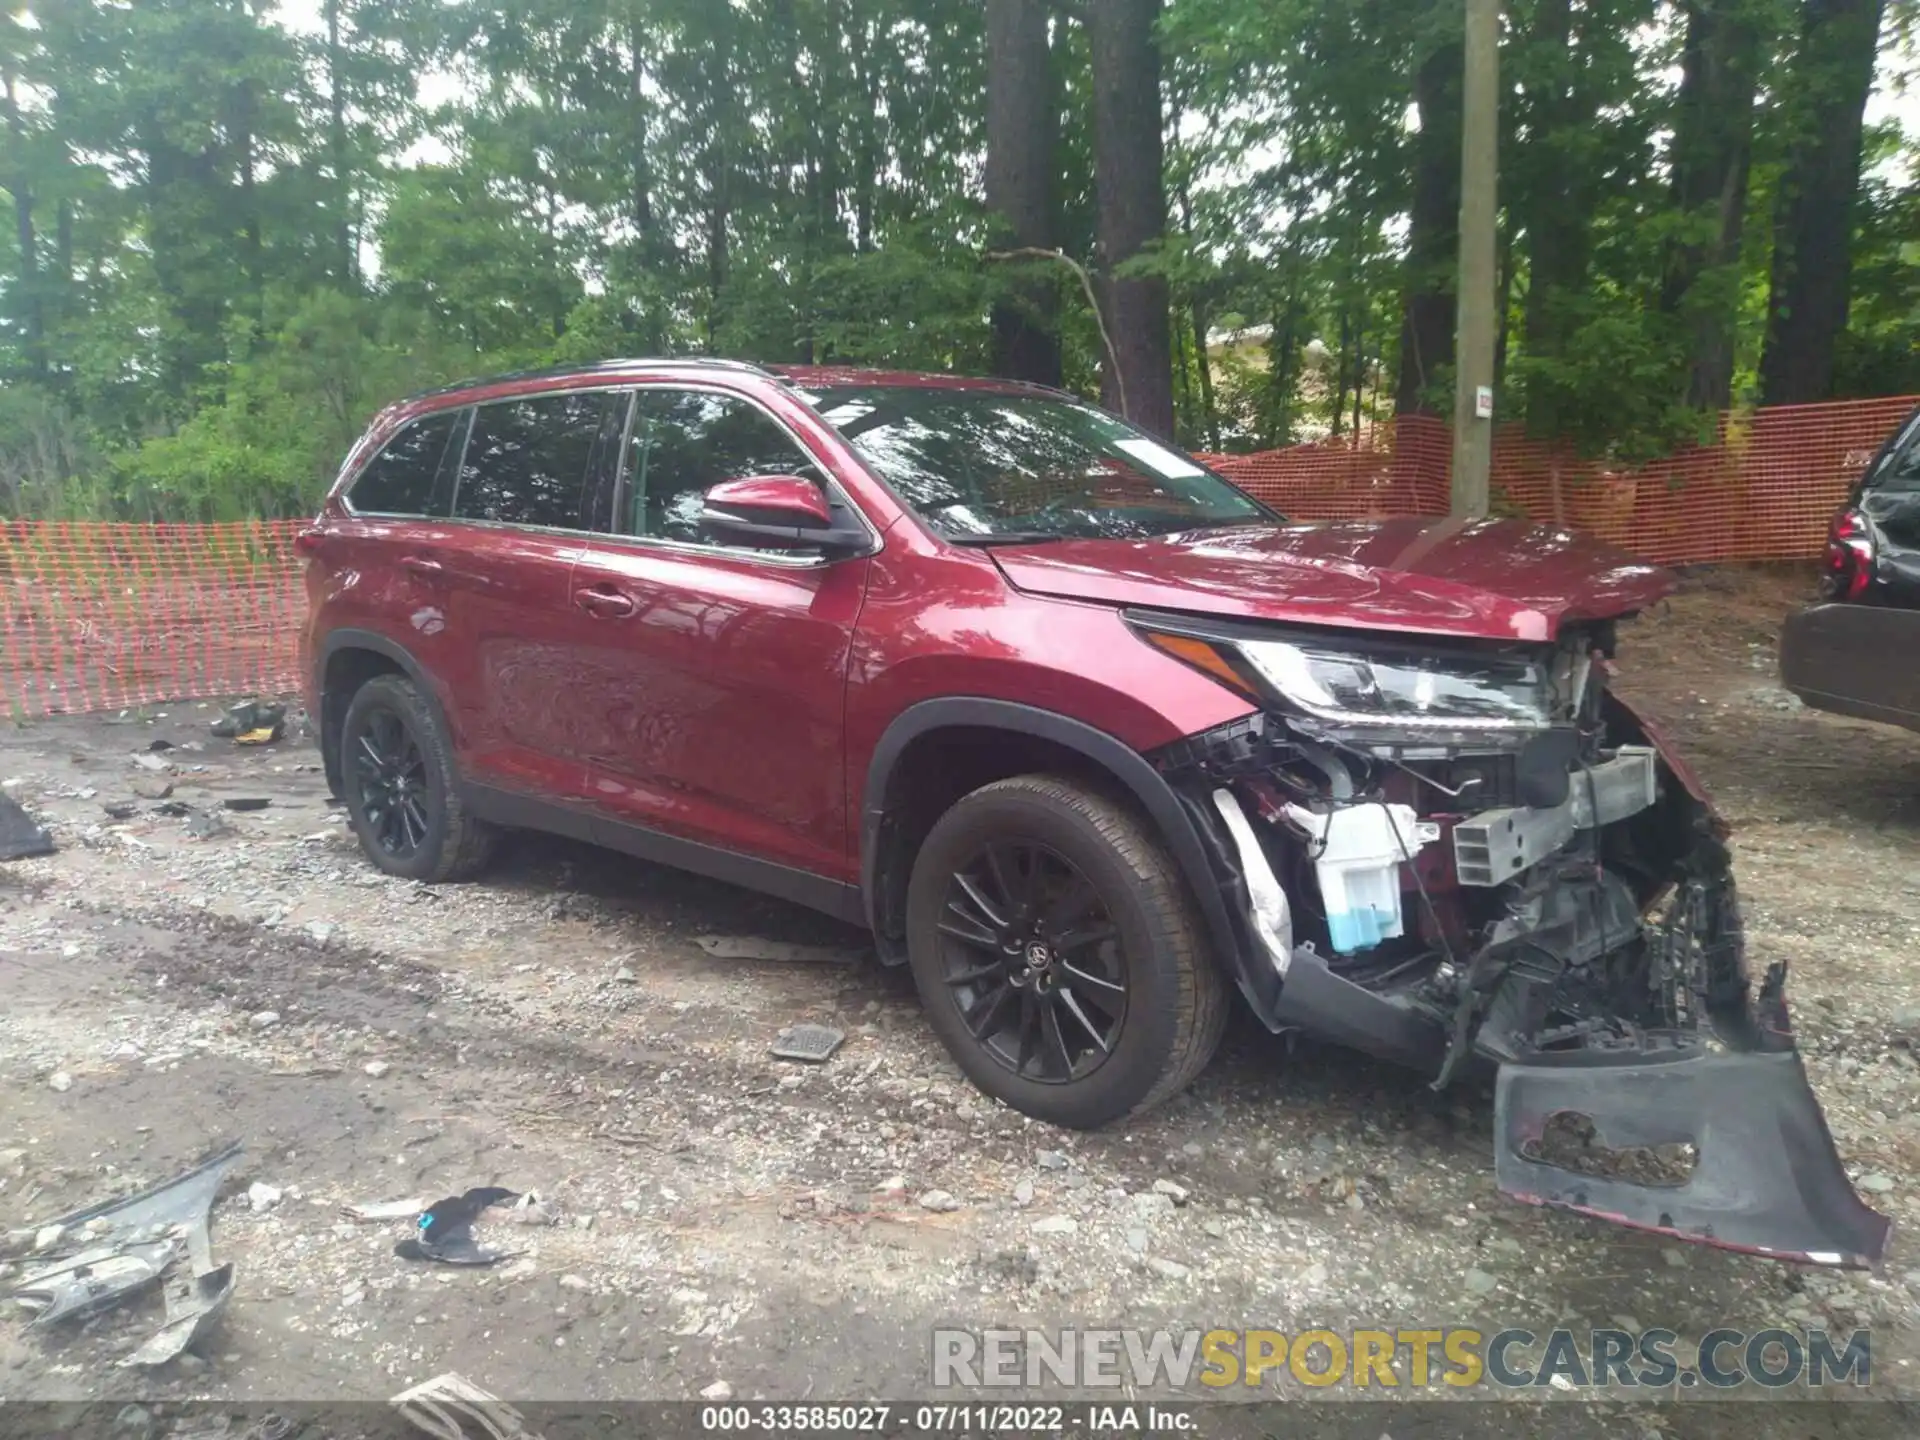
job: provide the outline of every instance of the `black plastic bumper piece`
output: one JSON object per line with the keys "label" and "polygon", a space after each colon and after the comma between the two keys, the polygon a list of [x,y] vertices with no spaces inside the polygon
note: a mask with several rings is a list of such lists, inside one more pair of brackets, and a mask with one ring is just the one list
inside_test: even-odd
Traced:
{"label": "black plastic bumper piece", "polygon": [[[1617,1057],[1583,1051],[1503,1065],[1498,1075],[1495,1119],[1497,1181],[1502,1191],[1521,1201],[1565,1209],[1694,1242],[1804,1263],[1864,1269],[1880,1263],[1892,1224],[1861,1201],[1852,1188],[1797,1052],[1711,1053],[1689,1046],[1662,1058],[1640,1053]],[[1616,1149],[1693,1144],[1696,1164],[1684,1185],[1656,1186],[1580,1173],[1525,1155],[1557,1113],[1590,1117],[1597,1142]]]}

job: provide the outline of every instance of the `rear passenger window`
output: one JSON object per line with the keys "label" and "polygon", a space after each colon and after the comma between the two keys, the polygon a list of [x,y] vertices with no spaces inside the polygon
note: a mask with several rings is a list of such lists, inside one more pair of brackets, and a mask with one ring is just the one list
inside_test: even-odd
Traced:
{"label": "rear passenger window", "polygon": [[607,392],[565,392],[482,406],[477,409],[461,468],[454,506],[455,518],[559,529],[583,529],[583,497],[608,401]]}
{"label": "rear passenger window", "polygon": [[454,410],[424,417],[400,431],[362,471],[347,496],[357,514],[408,516],[445,515],[445,490],[436,493],[436,480],[467,419],[466,410]]}

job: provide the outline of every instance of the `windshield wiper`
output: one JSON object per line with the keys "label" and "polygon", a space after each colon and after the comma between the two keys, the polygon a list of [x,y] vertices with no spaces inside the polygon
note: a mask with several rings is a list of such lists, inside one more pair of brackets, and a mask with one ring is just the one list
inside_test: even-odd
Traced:
{"label": "windshield wiper", "polygon": [[966,547],[985,547],[998,545],[1029,544],[1064,541],[1070,537],[1058,532],[1011,530],[1004,531],[955,535],[944,533],[943,538],[954,545]]}

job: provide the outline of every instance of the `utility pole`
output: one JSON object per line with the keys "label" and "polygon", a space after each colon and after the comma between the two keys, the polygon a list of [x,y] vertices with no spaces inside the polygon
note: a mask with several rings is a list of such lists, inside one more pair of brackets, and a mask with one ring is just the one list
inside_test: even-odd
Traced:
{"label": "utility pole", "polygon": [[1489,477],[1492,451],[1492,393],[1497,332],[1498,60],[1500,0],[1465,0],[1465,59],[1462,118],[1462,168],[1456,349],[1457,373],[1451,501],[1453,515],[1486,516],[1490,507]]}

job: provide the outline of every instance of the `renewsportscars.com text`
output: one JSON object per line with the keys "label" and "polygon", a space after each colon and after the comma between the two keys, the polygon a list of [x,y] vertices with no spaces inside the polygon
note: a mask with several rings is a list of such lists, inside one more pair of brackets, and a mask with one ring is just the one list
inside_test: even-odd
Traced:
{"label": "renewsportscars.com text", "polygon": [[1524,1329],[1369,1329],[1143,1331],[1133,1330],[935,1330],[930,1379],[937,1390],[1070,1388],[1167,1389],[1201,1394],[1278,1388],[1290,1380],[1308,1388],[1410,1389],[1488,1387],[1503,1389],[1625,1389],[1868,1386],[1872,1378],[1871,1332],[1712,1329],[1692,1341],[1666,1329],[1537,1332]]}

